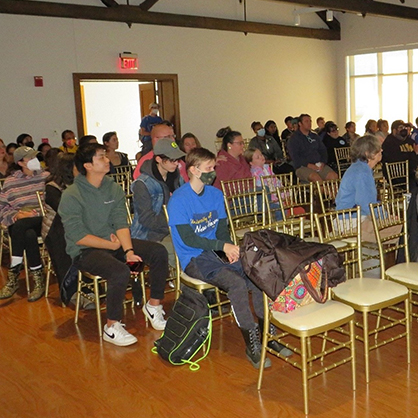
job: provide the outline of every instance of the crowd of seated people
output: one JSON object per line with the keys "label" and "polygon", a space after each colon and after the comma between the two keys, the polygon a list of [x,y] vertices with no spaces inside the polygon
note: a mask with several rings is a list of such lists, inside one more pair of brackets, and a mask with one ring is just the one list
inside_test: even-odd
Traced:
{"label": "crowd of seated people", "polygon": [[[131,188],[133,203],[133,224],[127,225],[125,192],[110,176],[118,167],[130,165],[127,155],[118,151],[119,141],[115,131],[104,133],[101,146],[94,135],[86,135],[77,143],[73,130],[65,130],[62,134],[62,145],[59,149],[43,143],[35,151],[32,136],[25,133],[7,145],[0,139],[0,178],[5,178],[0,195],[0,222],[7,230],[13,245],[6,284],[0,289],[0,299],[10,298],[18,291],[18,279],[21,271],[25,251],[34,286],[27,300],[36,301],[45,293],[45,277],[39,250],[38,237],[42,234],[50,255],[59,285],[72,265],[108,279],[107,299],[107,319],[103,335],[105,341],[118,345],[132,345],[138,340],[122,325],[124,293],[131,273],[125,261],[142,262],[150,266],[151,296],[142,309],[154,328],[162,331],[166,323],[162,306],[169,262],[173,264],[174,251],[162,205],[168,205],[175,249],[185,272],[229,290],[231,281],[241,280],[237,294],[229,294],[245,342],[247,356],[255,367],[260,367],[259,346],[253,342],[259,330],[252,317],[248,303],[248,288],[252,291],[254,308],[261,325],[262,313],[259,296],[250,285],[238,262],[237,247],[230,240],[221,188],[221,181],[255,177],[257,186],[262,187],[261,176],[293,172],[301,183],[338,179],[334,149],[340,147],[351,147],[352,164],[343,177],[336,201],[337,210],[361,205],[363,236],[372,242],[373,232],[368,205],[378,200],[372,171],[380,161],[409,161],[411,173],[411,188],[416,187],[414,175],[418,165],[418,130],[400,120],[394,121],[388,134],[388,121],[367,121],[365,136],[358,136],[354,121],[347,122],[345,135],[340,136],[338,125],[321,117],[317,119],[317,133],[312,128],[312,117],[305,113],[296,118],[288,115],[285,120],[286,128],[280,135],[275,121],[255,122],[250,126],[255,134],[248,146],[241,133],[228,127],[218,130],[217,137],[222,139],[222,147],[216,156],[202,147],[197,137],[189,132],[176,142],[173,126],[162,119],[147,130],[150,150],[140,159],[134,173]],[[207,234],[197,233],[188,220],[216,211],[218,217],[215,228],[209,227]],[[231,264],[227,266],[214,263],[213,250],[224,251]],[[35,191],[43,191],[48,215],[42,219]],[[269,199],[278,201],[274,191],[269,193]],[[277,179],[273,188],[281,188],[281,183]],[[150,117],[156,114],[152,107]]]}

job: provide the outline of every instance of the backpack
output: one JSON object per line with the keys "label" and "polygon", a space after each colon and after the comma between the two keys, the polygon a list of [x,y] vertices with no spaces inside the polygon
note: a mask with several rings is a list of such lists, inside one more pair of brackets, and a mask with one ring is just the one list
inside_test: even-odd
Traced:
{"label": "backpack", "polygon": [[320,290],[323,295],[326,285],[333,287],[346,280],[345,273],[340,256],[332,245],[313,242],[307,242],[297,237],[264,229],[253,232],[247,232],[244,236],[240,251],[240,256],[245,273],[270,299],[275,300],[297,274],[302,273],[305,267],[318,260],[322,259],[322,276],[328,279],[322,281]]}
{"label": "backpack", "polygon": [[[157,353],[165,360],[174,365],[178,365],[189,364],[189,369],[193,371],[199,370],[200,366],[198,363],[208,355],[210,347],[212,330],[212,319],[207,300],[203,295],[188,287],[184,286],[180,295],[176,301],[168,318],[163,335],[155,342],[152,352]],[[206,343],[206,347],[203,356],[196,360],[192,359]]]}

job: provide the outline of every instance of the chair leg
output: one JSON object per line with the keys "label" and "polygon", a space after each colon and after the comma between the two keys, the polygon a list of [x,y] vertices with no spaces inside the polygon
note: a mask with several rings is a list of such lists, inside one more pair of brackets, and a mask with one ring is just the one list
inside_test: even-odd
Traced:
{"label": "chair leg", "polygon": [[102,323],[101,318],[100,299],[100,294],[99,290],[98,281],[97,279],[94,279],[94,284],[95,302],[96,308],[97,320],[99,332],[99,336],[102,337]]}
{"label": "chair leg", "polygon": [[48,297],[49,289],[50,278],[51,272],[51,260],[48,254],[47,270],[46,279],[45,296],[46,297]]}
{"label": "chair leg", "polygon": [[405,300],[405,313],[406,325],[405,323],[406,330],[406,334],[407,354],[407,363],[409,364],[411,360],[410,346],[411,342],[411,323],[412,325],[411,319],[410,302],[410,298],[409,298]]}
{"label": "chair leg", "polygon": [[356,390],[356,365],[355,344],[355,331],[354,320],[355,319],[351,320],[349,324],[350,334],[351,356],[352,356],[351,362],[352,370],[352,387],[353,391]]}
{"label": "chair leg", "polygon": [[30,286],[29,271],[27,262],[26,251],[24,251],[23,256],[24,267],[25,273],[25,277],[26,287],[28,295],[30,294]]}
{"label": "chair leg", "polygon": [[263,365],[265,364],[266,354],[266,349],[268,341],[268,335],[270,322],[269,319],[269,314],[264,313],[264,325],[262,331],[261,329],[262,335],[261,360],[260,361],[259,373],[257,386],[257,390],[260,390],[261,388],[262,381],[264,369]]}
{"label": "chair leg", "polygon": [[81,297],[82,281],[82,275],[80,271],[78,271],[78,275],[77,282],[78,280],[77,290],[76,305],[75,320],[75,324],[79,323],[78,322],[79,315],[80,301]]}
{"label": "chair leg", "polygon": [[301,356],[302,378],[302,383],[304,403],[304,411],[307,416],[309,412],[308,402],[309,398],[308,397],[308,372],[307,367],[308,369],[307,360],[307,344],[306,337],[301,337]]}
{"label": "chair leg", "polygon": [[368,319],[368,314],[367,312],[363,312],[363,336],[365,363],[366,384],[367,383],[369,383],[369,340]]}
{"label": "chair leg", "polygon": [[[144,307],[147,302],[146,294],[145,281],[145,277],[144,272],[141,272],[140,274],[140,278],[142,290],[142,297],[143,305]],[[148,324],[148,319],[146,315],[144,315],[145,319],[146,325]]]}

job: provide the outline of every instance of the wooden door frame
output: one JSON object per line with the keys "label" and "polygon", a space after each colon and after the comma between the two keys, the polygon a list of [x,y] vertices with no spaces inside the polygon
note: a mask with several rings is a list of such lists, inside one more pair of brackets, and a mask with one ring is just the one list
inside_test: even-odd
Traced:
{"label": "wooden door frame", "polygon": [[75,104],[77,127],[77,134],[79,138],[88,133],[84,131],[84,118],[82,101],[81,84],[82,81],[91,81],[95,80],[99,81],[108,80],[124,80],[153,81],[151,82],[157,81],[161,82],[168,81],[172,82],[173,86],[174,100],[174,110],[175,114],[174,127],[177,138],[181,138],[180,114],[178,80],[177,74],[147,74],[137,73],[133,74],[99,73],[73,73],[73,80]]}

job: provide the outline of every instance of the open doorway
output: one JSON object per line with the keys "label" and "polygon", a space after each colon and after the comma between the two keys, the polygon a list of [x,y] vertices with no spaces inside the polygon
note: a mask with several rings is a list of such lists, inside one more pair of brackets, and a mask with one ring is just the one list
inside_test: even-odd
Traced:
{"label": "open doorway", "polygon": [[73,73],[78,136],[80,137],[86,134],[91,134],[97,136],[99,143],[104,133],[115,130],[118,134],[120,151],[127,153],[130,159],[134,158],[136,153],[140,150],[140,143],[138,143],[138,134],[141,118],[149,113],[149,104],[154,101],[160,104],[160,116],[173,124],[177,137],[181,136],[180,123],[177,75],[155,74],[87,74]]}

